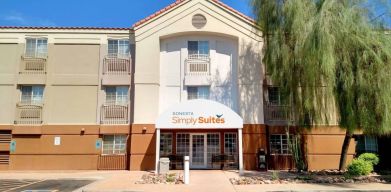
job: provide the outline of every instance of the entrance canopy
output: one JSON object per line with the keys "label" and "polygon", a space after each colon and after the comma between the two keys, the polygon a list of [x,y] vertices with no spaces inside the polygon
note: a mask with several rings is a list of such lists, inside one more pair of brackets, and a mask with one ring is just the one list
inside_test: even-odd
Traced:
{"label": "entrance canopy", "polygon": [[213,101],[200,99],[198,100],[191,100],[179,103],[173,106],[166,111],[161,114],[157,120],[155,125],[157,129],[224,129],[239,129],[243,128],[243,119],[235,112],[230,108],[220,103]]}
{"label": "entrance canopy", "polygon": [[[199,99],[201,100],[191,100],[180,103],[173,106],[166,111],[162,113],[155,123],[156,128],[156,151],[155,172],[158,173],[158,165],[160,158],[160,135],[161,129],[206,129],[236,129],[238,132],[238,142],[239,164],[239,173],[243,174],[243,160],[242,137],[243,119],[229,107],[214,101]],[[207,146],[205,143],[206,139],[204,136],[204,142],[200,142],[199,144],[205,147]],[[194,149],[192,149],[190,155],[190,160],[192,160],[194,154],[192,153]],[[207,154],[204,147],[204,160],[207,156]],[[194,158],[198,158],[197,154]],[[193,145],[189,146],[193,148]],[[196,148],[199,145],[195,145]]]}

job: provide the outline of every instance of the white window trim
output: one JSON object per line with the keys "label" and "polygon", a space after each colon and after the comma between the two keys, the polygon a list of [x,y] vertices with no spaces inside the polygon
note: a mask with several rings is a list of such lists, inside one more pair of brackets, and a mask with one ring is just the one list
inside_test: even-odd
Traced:
{"label": "white window trim", "polygon": [[[188,46],[187,48],[189,48],[189,41],[190,42],[197,42],[197,55],[206,55],[210,56],[210,50],[211,52],[210,45],[210,41],[208,40],[188,40],[187,44]],[[208,54],[200,54],[200,51],[199,46],[200,42],[207,42],[208,44],[208,49],[209,47],[208,51]],[[188,55],[195,55],[193,54],[189,54],[189,50],[188,51]]]}
{"label": "white window trim", "polygon": [[177,147],[178,140],[177,139],[179,134],[187,134],[189,137],[189,146],[187,147],[189,147],[188,151],[189,149],[188,153],[189,153],[188,155],[190,156],[190,146],[191,133],[181,132],[177,132],[176,135],[176,139],[175,137],[176,142],[175,153],[177,156],[178,152],[178,145]]}
{"label": "white window trim", "polygon": [[[217,134],[218,136],[218,150],[219,148],[218,154],[221,155],[221,143],[222,145],[221,137],[221,133],[219,132],[208,132],[206,136],[206,141],[207,141],[206,145],[207,151],[206,150],[207,155],[209,154],[208,147],[208,143],[209,145],[208,140],[208,135],[210,134],[214,135]],[[208,160],[207,158],[207,162],[208,164]],[[224,147],[225,149],[225,144]],[[209,164],[208,165],[209,167]]]}
{"label": "white window trim", "polygon": [[[161,140],[162,139],[162,135],[171,135],[171,149],[170,150],[172,155],[173,151],[173,145],[174,141],[173,143],[174,138],[173,137],[173,133],[171,132],[162,132],[160,135],[160,140]],[[160,154],[162,149],[162,147],[160,147],[159,155],[162,156],[162,154]],[[160,143],[161,144],[163,143],[160,141]]]}
{"label": "white window trim", "polygon": [[[129,86],[106,86],[105,89],[105,101],[106,103],[111,102],[112,102],[116,105],[125,105],[123,104],[128,105],[129,103]],[[108,101],[107,98],[107,88],[110,87],[114,87],[115,89],[115,101]],[[125,87],[127,88],[126,103],[120,102],[121,100],[118,98],[122,98],[123,95],[118,94],[117,88],[119,88],[120,87]]]}
{"label": "white window trim", "polygon": [[[105,154],[104,151],[104,138],[102,138],[102,142],[101,155],[104,156],[120,155],[126,155],[127,153],[127,143],[129,136],[130,135],[105,135],[102,137],[107,136],[113,136],[113,148],[111,150],[112,153],[110,154]],[[115,151],[115,145],[116,147],[115,141],[115,137],[117,137],[118,136],[126,136],[125,141],[125,153],[114,154],[113,152]]]}
{"label": "white window trim", "polygon": [[[23,102],[23,87],[31,87],[31,92],[28,94],[32,95],[30,96],[30,100],[29,103],[32,104],[39,104],[37,105],[43,104],[44,100],[45,87],[40,85],[21,85],[20,88],[20,97],[19,102],[23,104],[24,100]],[[33,103],[34,93],[33,87],[37,87],[38,86],[42,87],[42,98],[40,102],[38,103]]]}
{"label": "white window trim", "polygon": [[[270,154],[270,155],[275,156],[292,156],[292,155],[289,148],[289,141],[286,142],[288,142],[287,146],[288,144],[288,152],[287,154],[285,153],[272,153],[271,150],[271,138],[269,138]],[[283,151],[283,145],[282,143],[283,139],[282,139],[283,137],[281,136],[286,136],[286,134],[271,134],[270,137],[273,136],[274,136],[278,135],[280,138],[280,148],[281,152]],[[291,139],[291,134],[290,137]],[[288,138],[287,139],[288,141]]]}
{"label": "white window trim", "polygon": [[123,39],[108,39],[107,42],[108,44],[107,49],[107,53],[109,57],[113,57],[114,56],[110,56],[109,53],[109,41],[117,41],[117,52],[117,54],[116,52],[117,59],[120,54],[120,43],[118,42],[123,41],[128,41],[129,51],[126,56],[130,57],[130,40],[125,38]]}
{"label": "white window trim", "polygon": [[[224,135],[223,139],[225,139],[221,142],[223,142],[224,146],[223,154],[225,155],[226,153],[227,155],[225,142],[226,134],[235,134],[236,136],[236,141],[237,147],[238,147],[239,143],[238,144],[239,140],[238,142],[239,137],[238,139],[238,133],[234,132],[225,132]],[[238,148],[236,154],[237,153],[238,155],[239,153]]]}
{"label": "white window trim", "polygon": [[[187,100],[196,100],[194,99],[189,99],[189,88],[196,88],[197,90],[197,98],[195,99],[205,99],[210,100],[211,96],[210,95],[210,88],[212,87],[208,86],[187,86],[186,90],[187,92]],[[200,97],[200,88],[207,88],[208,92],[208,96],[209,97],[205,98]]]}
{"label": "white window trim", "polygon": [[35,46],[34,57],[27,57],[30,58],[42,58],[37,56],[38,52],[38,40],[46,40],[46,45],[47,49],[46,50],[45,57],[43,57],[43,58],[47,57],[48,53],[48,38],[44,37],[27,37],[25,40],[25,56],[27,53],[27,40],[34,40],[35,42]]}

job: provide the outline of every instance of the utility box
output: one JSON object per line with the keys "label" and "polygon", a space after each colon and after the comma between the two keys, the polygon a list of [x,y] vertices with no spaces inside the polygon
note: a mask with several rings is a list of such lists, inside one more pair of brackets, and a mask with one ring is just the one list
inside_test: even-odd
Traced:
{"label": "utility box", "polygon": [[165,174],[169,172],[169,168],[170,162],[169,158],[160,158],[159,163],[159,174]]}
{"label": "utility box", "polygon": [[267,166],[266,153],[264,149],[259,149],[257,155],[258,162],[257,169],[260,171],[267,171]]}

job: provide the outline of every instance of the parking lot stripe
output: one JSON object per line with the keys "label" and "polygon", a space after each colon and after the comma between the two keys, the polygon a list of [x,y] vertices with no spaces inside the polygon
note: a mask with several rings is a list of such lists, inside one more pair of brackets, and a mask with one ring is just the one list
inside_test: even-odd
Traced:
{"label": "parking lot stripe", "polygon": [[38,183],[45,181],[46,180],[41,180],[37,181],[29,183],[15,187],[4,191],[5,192],[7,192],[18,189],[32,185]]}

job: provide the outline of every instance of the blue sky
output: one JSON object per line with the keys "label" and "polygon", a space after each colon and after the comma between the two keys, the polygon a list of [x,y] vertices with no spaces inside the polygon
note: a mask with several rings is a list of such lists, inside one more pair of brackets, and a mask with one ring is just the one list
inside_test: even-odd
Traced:
{"label": "blue sky", "polygon": [[[138,21],[174,2],[176,0],[1,0],[0,13],[0,26],[62,26],[67,27],[71,26],[78,27],[88,26],[93,27],[129,27]],[[249,5],[249,0],[221,0],[225,3],[245,14],[251,16],[251,9]],[[383,7],[379,6],[377,9],[380,14],[387,10]],[[369,2],[383,1],[387,1],[391,2],[391,0],[369,0]],[[388,19],[390,26],[391,22],[389,15],[383,17]]]}
{"label": "blue sky", "polygon": [[[72,26],[113,27],[129,27],[139,20],[140,20],[174,2],[176,0],[1,0],[0,13],[0,26],[63,26],[67,27]],[[249,0],[222,0],[222,1],[245,14],[250,15]]]}

